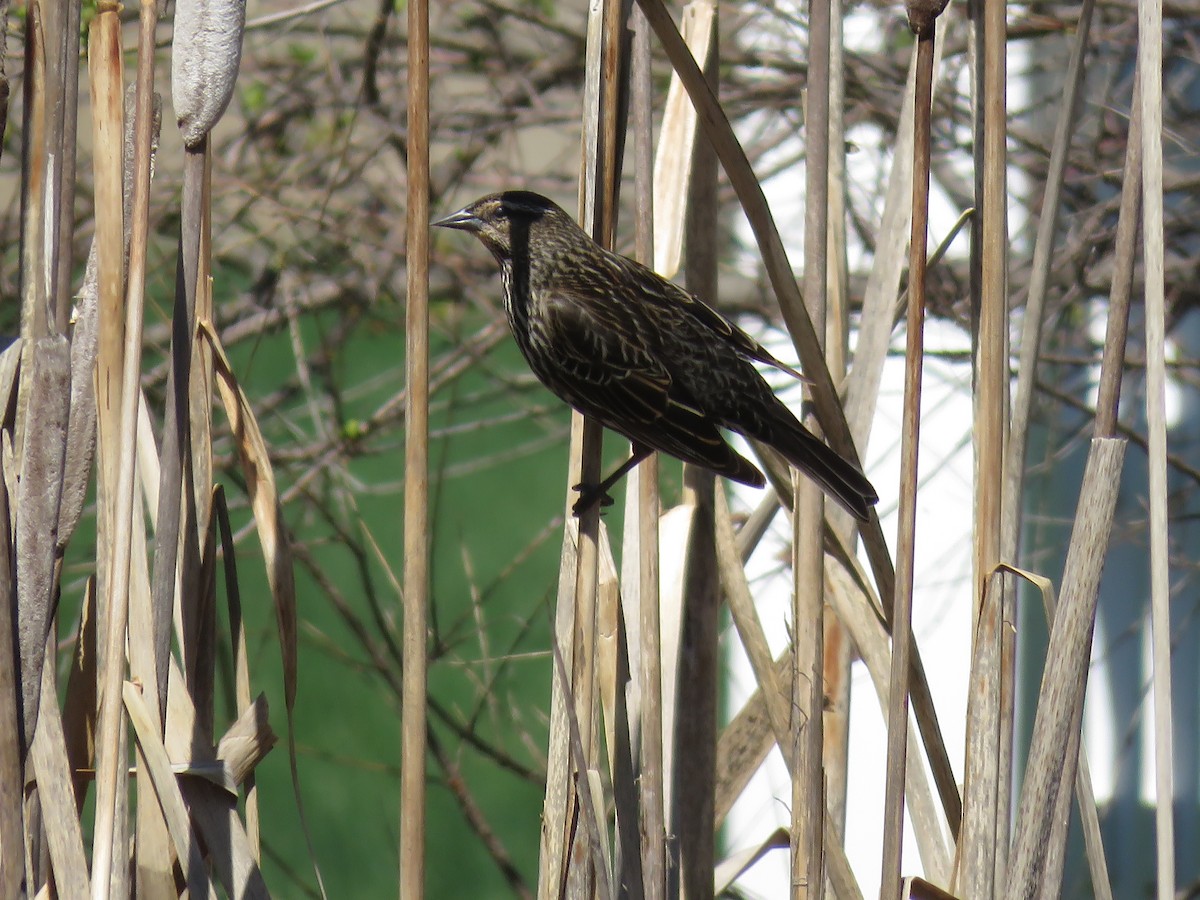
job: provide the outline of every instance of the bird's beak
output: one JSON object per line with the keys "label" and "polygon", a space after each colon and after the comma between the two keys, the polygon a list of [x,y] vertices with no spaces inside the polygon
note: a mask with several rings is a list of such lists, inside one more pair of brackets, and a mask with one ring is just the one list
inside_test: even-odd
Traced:
{"label": "bird's beak", "polygon": [[435,227],[444,227],[474,232],[478,232],[482,226],[481,220],[471,213],[469,208],[464,208],[430,224]]}

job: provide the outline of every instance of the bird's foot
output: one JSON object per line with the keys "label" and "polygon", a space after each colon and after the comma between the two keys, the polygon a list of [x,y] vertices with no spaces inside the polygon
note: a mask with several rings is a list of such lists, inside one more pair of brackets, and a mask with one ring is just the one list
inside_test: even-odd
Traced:
{"label": "bird's foot", "polygon": [[598,504],[602,510],[612,505],[614,501],[599,485],[592,485],[580,483],[573,486],[573,490],[579,492],[580,496],[572,508],[573,515],[578,518],[593,506]]}

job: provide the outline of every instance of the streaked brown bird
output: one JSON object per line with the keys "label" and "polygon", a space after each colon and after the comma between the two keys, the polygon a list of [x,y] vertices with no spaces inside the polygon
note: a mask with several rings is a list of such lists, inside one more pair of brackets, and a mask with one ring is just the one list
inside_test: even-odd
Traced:
{"label": "streaked brown bird", "polygon": [[513,336],[535,375],[563,401],[632,441],[632,456],[598,485],[579,485],[580,496],[572,511],[578,516],[594,503],[611,504],[606,491],[652,451],[660,451],[747,485],[764,487],[763,474],[722,437],[722,427],[767,444],[815,481],[854,516],[865,521],[878,494],[862,472],[811,434],[776,396],[753,364],[761,362],[802,378],[734,324],[693,295],[634,261],[601,248],[556,203],[529,191],[508,191],[488,195],[432,224],[474,233],[501,264],[504,307]]}

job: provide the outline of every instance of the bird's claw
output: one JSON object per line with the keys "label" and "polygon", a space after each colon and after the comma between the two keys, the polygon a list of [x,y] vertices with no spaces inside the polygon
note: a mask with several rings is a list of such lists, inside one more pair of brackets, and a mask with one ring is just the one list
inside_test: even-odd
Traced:
{"label": "bird's claw", "polygon": [[613,499],[596,485],[592,485],[580,483],[573,486],[573,490],[579,492],[580,496],[572,508],[573,515],[578,518],[594,505],[598,504],[602,510],[614,504]]}

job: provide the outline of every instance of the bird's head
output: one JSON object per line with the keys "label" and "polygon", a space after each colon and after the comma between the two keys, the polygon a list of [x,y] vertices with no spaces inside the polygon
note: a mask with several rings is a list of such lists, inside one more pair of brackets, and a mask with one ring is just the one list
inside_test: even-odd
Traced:
{"label": "bird's head", "polygon": [[558,227],[565,225],[572,229],[578,228],[568,214],[554,202],[539,194],[527,191],[508,191],[486,195],[460,210],[432,223],[432,225],[462,230],[475,234],[501,264],[526,251],[531,234],[552,232]]}

